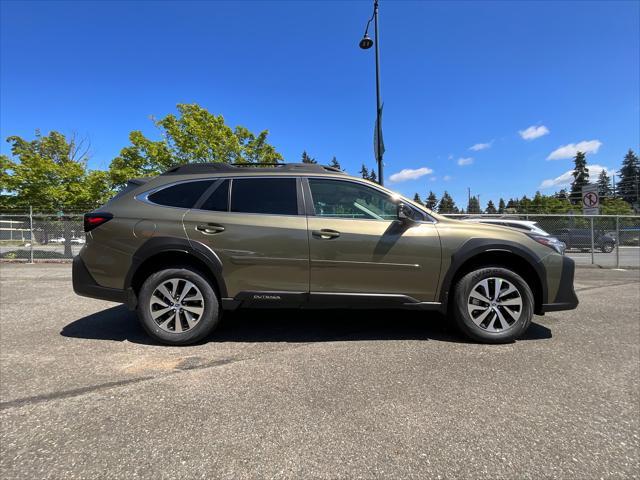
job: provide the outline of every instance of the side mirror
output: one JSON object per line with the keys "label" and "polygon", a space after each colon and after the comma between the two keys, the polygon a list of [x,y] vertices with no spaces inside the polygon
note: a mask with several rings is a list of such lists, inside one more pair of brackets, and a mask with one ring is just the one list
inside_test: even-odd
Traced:
{"label": "side mirror", "polygon": [[400,221],[404,223],[413,221],[413,212],[410,207],[403,203],[399,203],[397,206],[397,216]]}

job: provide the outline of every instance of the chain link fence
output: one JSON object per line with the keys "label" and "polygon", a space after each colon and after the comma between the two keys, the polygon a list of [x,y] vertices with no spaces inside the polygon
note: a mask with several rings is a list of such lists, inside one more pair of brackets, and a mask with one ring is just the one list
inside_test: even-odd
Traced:
{"label": "chain link fence", "polygon": [[0,261],[19,261],[31,263],[41,261],[69,261],[78,253],[85,241],[85,236],[83,224],[83,214],[74,213],[68,214],[59,213],[55,214],[26,213],[21,214],[0,214]]}
{"label": "chain link fence", "polygon": [[[483,215],[451,215],[446,216],[462,220],[489,222],[493,221],[524,220],[535,222],[537,226],[566,243],[567,247],[566,254],[574,259],[578,265],[595,265],[611,268],[640,268],[640,216],[620,216],[602,215],[598,216],[531,214]],[[37,262],[46,261],[69,261],[78,253],[85,241],[83,226],[83,215],[78,213],[52,214],[44,213],[4,214],[0,213],[0,260],[5,261]]]}
{"label": "chain link fence", "polygon": [[595,216],[551,214],[511,214],[495,215],[479,214],[475,215],[461,214],[448,214],[444,216],[465,221],[506,224],[515,228],[525,228],[515,223],[509,224],[509,220],[535,222],[534,226],[541,229],[565,243],[567,247],[566,254],[575,260],[577,265],[595,265],[607,268],[640,268],[640,216],[599,215]]}

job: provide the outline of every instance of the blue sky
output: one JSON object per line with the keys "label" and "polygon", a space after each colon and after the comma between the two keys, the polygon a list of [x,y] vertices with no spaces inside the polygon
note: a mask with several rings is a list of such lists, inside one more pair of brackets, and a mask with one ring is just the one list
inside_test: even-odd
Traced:
{"label": "blue sky", "polygon": [[[216,114],[223,114],[230,125],[242,124],[255,131],[269,128],[271,141],[288,161],[298,161],[303,149],[325,164],[335,155],[349,173],[356,173],[363,162],[374,166],[372,143],[375,109],[373,50],[361,51],[357,45],[371,10],[370,2],[312,1],[271,2],[2,2],[0,9],[0,134],[32,137],[36,128],[88,135],[92,144],[91,168],[106,168],[136,128],[155,138],[157,133],[148,116],[160,117],[174,111],[177,103],[198,103]],[[640,145],[640,2],[578,2],[436,1],[414,2],[382,0],[380,13],[386,185],[404,194],[448,191],[465,207],[468,186],[482,201],[533,193],[544,184],[548,194],[558,189],[572,163],[570,157],[576,148],[587,149],[589,164],[617,169],[627,149]],[[2,141],[1,151],[8,154],[8,145]]]}

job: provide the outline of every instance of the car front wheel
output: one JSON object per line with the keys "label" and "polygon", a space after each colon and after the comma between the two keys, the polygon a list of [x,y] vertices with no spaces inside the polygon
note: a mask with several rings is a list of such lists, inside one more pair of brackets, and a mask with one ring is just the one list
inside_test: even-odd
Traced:
{"label": "car front wheel", "polygon": [[455,321],[462,333],[475,340],[485,343],[508,343],[520,337],[527,329],[531,323],[534,309],[534,301],[532,291],[524,279],[514,272],[503,267],[486,267],[471,272],[462,277],[455,286],[453,312]]}
{"label": "car front wheel", "polygon": [[220,321],[219,302],[214,290],[204,275],[195,270],[184,268],[162,270],[150,275],[141,287],[138,298],[138,317],[143,327],[151,337],[163,343],[171,345],[186,345],[194,343],[204,338],[214,330]]}
{"label": "car front wheel", "polygon": [[614,249],[614,244],[611,242],[607,242],[602,245],[601,249],[603,253],[611,253]]}

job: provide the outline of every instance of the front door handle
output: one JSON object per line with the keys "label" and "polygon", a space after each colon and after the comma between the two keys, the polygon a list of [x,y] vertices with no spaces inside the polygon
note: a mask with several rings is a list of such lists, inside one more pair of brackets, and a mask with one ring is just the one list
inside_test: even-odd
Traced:
{"label": "front door handle", "polygon": [[327,240],[336,238],[340,236],[340,232],[334,230],[326,229],[322,229],[320,230],[314,230],[313,229],[312,234],[314,237]]}
{"label": "front door handle", "polygon": [[214,234],[223,232],[225,229],[223,226],[215,224],[201,224],[196,227],[196,231],[197,230],[205,234]]}

